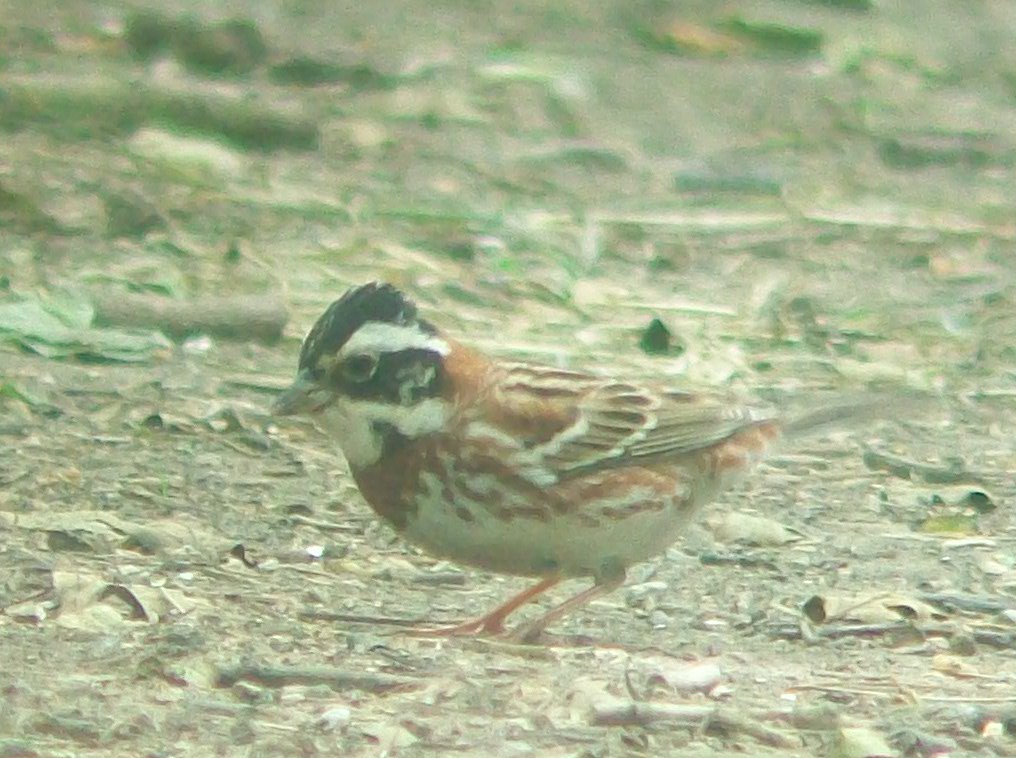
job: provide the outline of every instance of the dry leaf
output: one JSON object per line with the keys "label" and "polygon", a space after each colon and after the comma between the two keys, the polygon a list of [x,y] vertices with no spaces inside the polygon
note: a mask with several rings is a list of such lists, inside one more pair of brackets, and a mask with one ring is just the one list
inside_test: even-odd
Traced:
{"label": "dry leaf", "polygon": [[767,547],[783,545],[801,539],[801,536],[774,519],[737,512],[717,513],[707,518],[706,523],[716,539],[722,542],[740,542],[746,544]]}
{"label": "dry leaf", "polygon": [[722,673],[719,664],[714,660],[707,660],[690,663],[664,658],[652,660],[652,665],[647,674],[647,680],[650,684],[658,682],[679,692],[709,692],[722,680]]}
{"label": "dry leaf", "polygon": [[885,738],[879,733],[872,729],[865,727],[844,727],[839,730],[839,742],[836,754],[839,758],[894,758],[898,754],[888,744]]}
{"label": "dry leaf", "polygon": [[806,618],[817,624],[836,623],[855,623],[874,624],[907,621],[925,622],[933,620],[940,621],[948,617],[932,606],[918,599],[892,593],[881,593],[872,595],[853,595],[837,594],[815,595],[803,603],[802,610]]}
{"label": "dry leaf", "polygon": [[386,724],[364,725],[361,730],[376,741],[379,753],[383,755],[391,754],[395,750],[409,747],[419,741],[417,737],[399,723],[387,723]]}

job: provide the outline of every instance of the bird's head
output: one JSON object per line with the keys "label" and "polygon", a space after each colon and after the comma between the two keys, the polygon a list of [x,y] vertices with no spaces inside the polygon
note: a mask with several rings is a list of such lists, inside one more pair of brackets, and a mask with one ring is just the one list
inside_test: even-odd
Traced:
{"label": "bird's head", "polygon": [[415,305],[392,285],[373,282],[351,289],[330,305],[309,331],[301,349],[296,380],[274,403],[273,412],[277,415],[309,414],[335,436],[351,466],[360,467],[376,463],[385,452],[412,439],[439,431],[447,421],[448,403],[442,396],[447,378],[443,361],[452,348],[433,325],[418,317]]}

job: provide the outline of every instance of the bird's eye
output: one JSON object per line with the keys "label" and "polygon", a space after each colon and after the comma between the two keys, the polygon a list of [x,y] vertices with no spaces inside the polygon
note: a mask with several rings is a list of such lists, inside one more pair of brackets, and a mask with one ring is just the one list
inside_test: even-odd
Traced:
{"label": "bird's eye", "polygon": [[344,377],[354,382],[361,383],[369,380],[374,374],[377,368],[377,358],[369,355],[362,354],[352,356],[342,363],[342,372]]}

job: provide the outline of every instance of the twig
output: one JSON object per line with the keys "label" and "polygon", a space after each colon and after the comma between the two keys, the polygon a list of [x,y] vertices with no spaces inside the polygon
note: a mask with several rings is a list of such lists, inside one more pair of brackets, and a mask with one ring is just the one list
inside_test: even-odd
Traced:
{"label": "twig", "polygon": [[593,707],[592,723],[601,726],[644,726],[652,724],[674,724],[748,735],[764,745],[782,748],[800,747],[800,743],[783,733],[765,726],[755,719],[733,713],[730,709],[707,705],[692,705],[631,702],[625,704]]}
{"label": "twig", "polygon": [[899,692],[890,692],[841,686],[814,684],[805,683],[791,686],[788,692],[811,691],[839,694],[839,693],[862,697],[883,698],[889,699],[898,697]]}
{"label": "twig", "polygon": [[931,484],[952,484],[977,478],[964,468],[962,461],[955,461],[939,466],[911,460],[889,452],[868,448],[863,455],[863,462],[870,470],[882,470],[902,479],[922,481]]}
{"label": "twig", "polygon": [[[851,637],[879,637],[892,634],[907,634],[918,635],[923,638],[934,637],[949,639],[961,634],[969,634],[976,643],[1003,649],[1011,649],[1016,643],[1016,633],[988,628],[970,628],[961,630],[948,623],[938,624],[917,624],[905,621],[871,624],[851,624],[816,626],[810,627],[810,638],[837,639]],[[782,625],[773,627],[769,635],[777,639],[798,640],[803,639],[805,635],[800,626]]]}
{"label": "twig", "polygon": [[260,150],[288,149],[313,150],[318,147],[320,132],[316,118],[276,105],[266,98],[231,96],[210,88],[178,88],[143,82],[91,76],[82,77],[23,76],[2,78],[0,85],[5,100],[0,125],[8,130],[32,127],[44,129],[57,125],[79,136],[129,133],[146,123],[169,123],[186,129],[224,138],[237,144]]}
{"label": "twig", "polygon": [[247,665],[229,667],[221,667],[216,678],[217,686],[228,687],[240,681],[252,681],[268,687],[279,687],[297,684],[304,685],[313,685],[324,684],[335,690],[357,689],[372,692],[385,692],[393,689],[414,687],[419,685],[414,680],[377,673],[356,672],[328,667],[315,666],[309,667],[286,667]]}
{"label": "twig", "polygon": [[592,714],[592,723],[601,726],[615,726],[646,725],[654,723],[672,723],[687,726],[701,726],[708,722],[716,713],[716,707],[711,705],[689,705],[650,703],[634,701],[625,703],[602,706],[594,706]]}
{"label": "twig", "polygon": [[1012,604],[998,597],[992,596],[965,594],[957,592],[939,592],[937,593],[923,593],[918,597],[925,602],[936,605],[950,611],[962,611],[989,614],[997,614],[1016,607]]}
{"label": "twig", "polygon": [[171,337],[180,338],[196,334],[207,334],[225,338],[245,340],[250,339],[268,342],[278,340],[288,319],[288,312],[285,304],[274,296],[212,297],[189,300],[177,300],[161,297],[104,293],[94,293],[92,297],[98,324],[158,329]]}
{"label": "twig", "polygon": [[419,625],[421,621],[402,618],[340,613],[312,610],[304,610],[299,613],[299,619],[309,621],[340,622],[373,625],[380,625],[412,628]]}

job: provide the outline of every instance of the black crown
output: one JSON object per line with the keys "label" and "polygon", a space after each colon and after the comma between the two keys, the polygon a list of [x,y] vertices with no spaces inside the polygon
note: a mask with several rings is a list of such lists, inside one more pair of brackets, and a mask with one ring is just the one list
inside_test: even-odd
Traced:
{"label": "black crown", "polygon": [[431,332],[431,326],[417,319],[417,310],[415,304],[396,288],[388,283],[372,282],[350,289],[340,298],[332,303],[312,327],[303,344],[299,362],[299,369],[314,369],[322,355],[332,354],[339,350],[360,327],[369,322],[378,322],[402,325],[418,322],[424,328]]}

